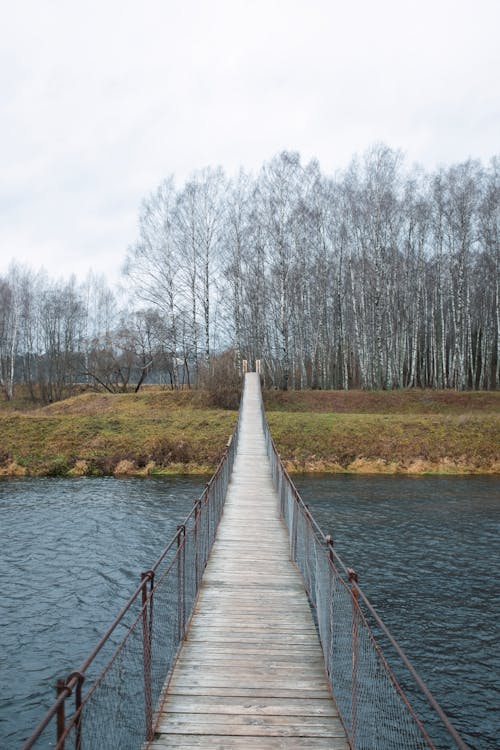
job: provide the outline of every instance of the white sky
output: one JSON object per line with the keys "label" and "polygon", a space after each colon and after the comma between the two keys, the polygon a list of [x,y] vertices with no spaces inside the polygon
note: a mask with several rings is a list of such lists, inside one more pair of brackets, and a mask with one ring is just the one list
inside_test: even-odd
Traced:
{"label": "white sky", "polygon": [[0,275],[13,260],[37,269],[43,265],[51,276],[85,276],[90,267],[116,281],[128,245],[135,240],[139,203],[166,176],[173,172],[179,186],[194,169],[221,164],[231,176],[241,166],[254,171],[282,149],[299,150],[305,162],[315,156],[326,173],[346,166],[352,156],[380,140],[405,152],[409,163],[416,161],[428,169],[473,157],[486,161],[500,150],[500,0],[101,0],[0,0]]}

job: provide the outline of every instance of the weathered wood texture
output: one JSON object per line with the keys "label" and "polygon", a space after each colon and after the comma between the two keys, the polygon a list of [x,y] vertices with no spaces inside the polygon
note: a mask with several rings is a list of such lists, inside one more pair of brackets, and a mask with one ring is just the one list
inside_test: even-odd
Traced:
{"label": "weathered wood texture", "polygon": [[204,578],[192,622],[169,685],[157,728],[158,732],[150,747],[154,750],[170,748],[198,748],[274,750],[278,749],[347,750],[348,743],[329,689],[319,642],[300,575],[290,560],[288,537],[280,517],[266,452],[260,413],[258,375],[247,373],[246,378],[239,445],[223,516]]}

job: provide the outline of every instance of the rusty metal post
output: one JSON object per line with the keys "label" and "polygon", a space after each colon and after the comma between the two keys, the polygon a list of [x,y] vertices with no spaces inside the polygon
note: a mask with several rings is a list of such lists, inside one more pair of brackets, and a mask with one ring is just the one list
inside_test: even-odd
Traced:
{"label": "rusty metal post", "polygon": [[296,562],[297,542],[298,511],[298,502],[295,493],[293,495],[292,527],[291,534],[291,556],[293,561]]}
{"label": "rusty metal post", "polygon": [[82,678],[78,683],[76,688],[75,699],[75,709],[77,717],[76,721],[75,740],[75,750],[81,750],[82,745],[81,742],[82,725],[81,724],[81,705],[82,701],[81,696],[81,692],[83,679],[83,675]]}
{"label": "rusty metal post", "polygon": [[352,569],[348,568],[348,575],[351,586],[352,604],[352,690],[351,721],[352,733],[351,740],[354,747],[357,727],[358,691],[357,681],[358,665],[358,636],[359,614],[359,593],[357,588],[358,578],[357,573]]}
{"label": "rusty metal post", "polygon": [[203,501],[205,510],[204,529],[205,538],[206,540],[204,548],[204,559],[203,564],[206,565],[207,559],[209,553],[210,545],[210,507],[208,485],[204,489]]}
{"label": "rusty metal post", "polygon": [[145,701],[145,719],[146,737],[147,741],[152,740],[153,734],[153,714],[152,697],[151,674],[151,652],[152,630],[152,607],[148,613],[148,581],[151,581],[151,589],[153,574],[151,570],[141,574],[142,588],[142,624],[143,646],[144,697]]}
{"label": "rusty metal post", "polygon": [[75,750],[81,750],[82,744],[82,717],[81,713],[82,701],[82,686],[85,679],[84,673],[77,671],[71,673],[66,682],[66,687],[76,679],[75,700],[75,712],[74,716],[75,736]]}
{"label": "rusty metal post", "polygon": [[200,581],[199,559],[198,538],[198,527],[200,519],[200,501],[198,500],[195,505],[194,526],[194,535],[195,557],[195,572],[196,590],[197,592]]}
{"label": "rusty metal post", "polygon": [[327,535],[325,539],[327,545],[329,564],[328,562],[329,574],[329,603],[328,626],[328,654],[326,655],[327,669],[328,674],[330,675],[332,666],[331,662],[334,621],[334,580],[335,573],[334,562],[334,553],[333,540],[331,536]]}
{"label": "rusty metal post", "polygon": [[310,598],[311,596],[311,573],[309,561],[310,547],[310,520],[308,511],[306,505],[305,521],[306,519],[305,540],[305,569],[306,577],[305,575],[306,589],[307,592]]}
{"label": "rusty metal post", "polygon": [[183,534],[182,557],[182,611],[183,633],[183,637],[185,631],[187,619],[186,612],[186,528],[187,527],[183,526]]}
{"label": "rusty metal post", "polygon": [[[60,750],[64,750],[64,742],[60,743],[64,734],[65,728],[65,701],[61,701],[60,705],[58,706],[57,713],[57,745]],[[66,690],[66,681],[63,679],[58,679],[56,685],[56,689],[58,698],[62,692]]]}
{"label": "rusty metal post", "polygon": [[[286,498],[286,487],[283,473],[280,470],[278,474],[279,482],[280,493],[281,507],[281,513],[285,518]],[[280,457],[278,453],[277,457],[280,461]]]}
{"label": "rusty metal post", "polygon": [[333,540],[331,536],[330,535],[326,535],[325,540],[327,544],[328,550],[328,554],[331,565],[333,568],[334,562],[334,555]]}
{"label": "rusty metal post", "polygon": [[81,750],[81,733],[82,729],[81,722],[81,695],[82,681],[84,680],[79,680],[76,690],[75,697],[75,708],[77,716],[76,725],[75,750]]}
{"label": "rusty metal post", "polygon": [[209,550],[211,546],[211,542],[212,538],[211,536],[212,514],[212,503],[210,495],[210,488],[207,483],[205,490],[205,501],[207,509],[207,516],[206,520],[207,528],[207,550]]}
{"label": "rusty metal post", "polygon": [[177,527],[178,534],[177,538],[178,550],[177,548],[178,593],[178,633],[179,641],[183,639],[184,635],[185,621],[185,534],[186,530],[184,524]]}

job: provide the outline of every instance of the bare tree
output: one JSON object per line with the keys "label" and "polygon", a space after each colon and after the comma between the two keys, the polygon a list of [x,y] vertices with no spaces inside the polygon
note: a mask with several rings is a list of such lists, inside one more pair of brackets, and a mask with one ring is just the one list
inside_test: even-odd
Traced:
{"label": "bare tree", "polygon": [[[242,357],[264,359],[266,381],[278,387],[390,388],[424,386],[433,387],[496,387],[499,380],[499,160],[494,160],[487,171],[474,161],[426,175],[421,171],[407,171],[401,154],[379,143],[335,177],[325,177],[315,161],[303,167],[298,154],[283,152],[264,165],[256,180],[243,174],[228,186],[219,169],[197,172],[177,194],[171,182],[167,194],[149,198],[140,217],[141,235],[128,262],[138,290],[152,267],[168,275],[169,285],[152,276],[150,290],[171,289],[169,293],[143,295],[143,301],[154,305],[169,331],[178,328],[183,360],[196,368],[200,351],[207,365],[213,352],[233,344],[237,368]],[[149,247],[171,247],[167,254],[152,254]]]}
{"label": "bare tree", "polygon": [[19,311],[15,288],[12,283],[12,278],[8,279],[0,279],[0,386],[6,398],[10,401],[13,397],[15,364],[17,351],[19,322]]}

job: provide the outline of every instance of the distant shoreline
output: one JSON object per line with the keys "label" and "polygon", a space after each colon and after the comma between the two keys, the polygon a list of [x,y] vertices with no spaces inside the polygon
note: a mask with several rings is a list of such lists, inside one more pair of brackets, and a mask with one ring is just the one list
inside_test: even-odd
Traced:
{"label": "distant shoreline", "polygon": [[[413,391],[388,392],[336,391],[265,392],[264,396],[271,432],[288,471],[293,474],[466,475],[500,475],[500,392]],[[214,471],[236,422],[238,412],[212,407],[210,395],[201,391],[175,392],[152,387],[136,394],[87,393],[37,409],[22,408],[3,403],[0,407],[0,477],[45,476],[157,476],[178,474],[209,475]]]}

